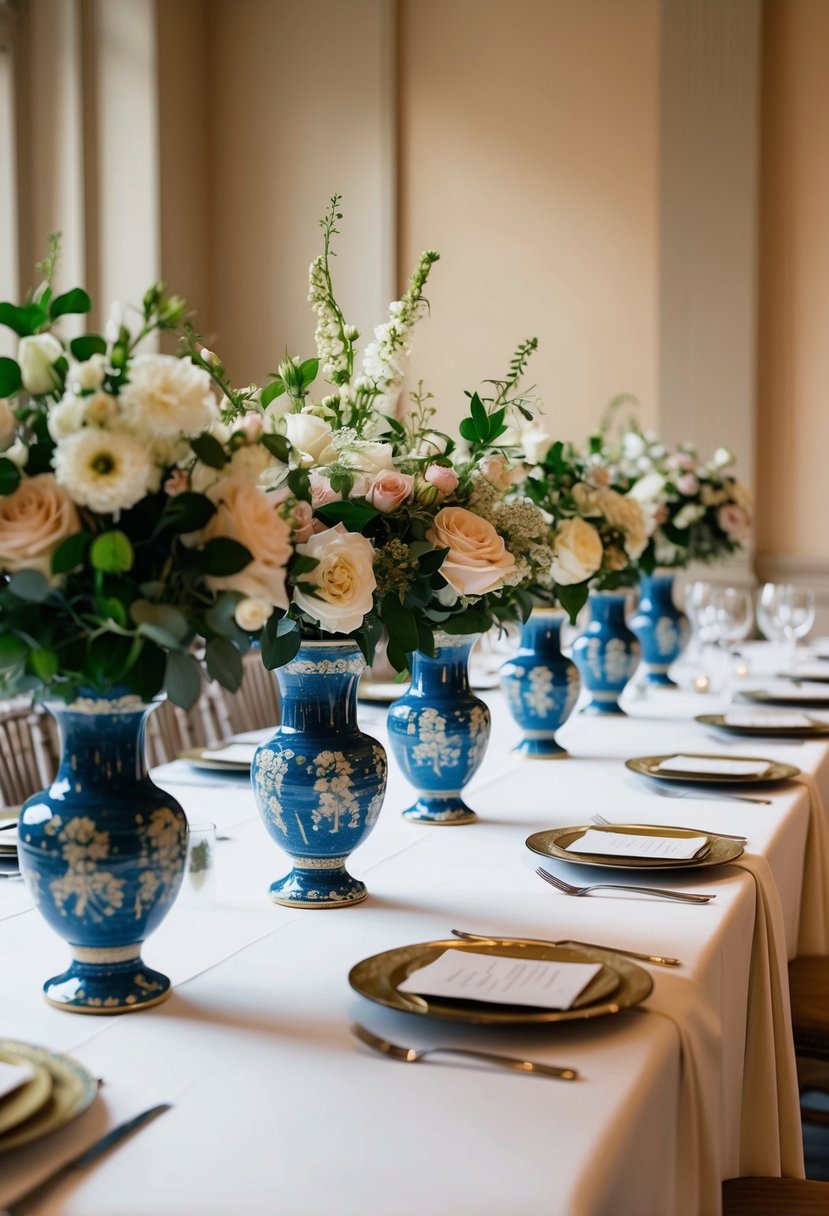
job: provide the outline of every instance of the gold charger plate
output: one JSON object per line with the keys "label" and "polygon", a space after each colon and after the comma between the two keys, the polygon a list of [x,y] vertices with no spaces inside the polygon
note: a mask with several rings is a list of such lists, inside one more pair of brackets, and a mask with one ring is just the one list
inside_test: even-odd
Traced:
{"label": "gold charger plate", "polygon": [[[8,844],[4,839],[8,832],[0,832],[0,860],[4,857],[10,860],[15,858],[17,854],[17,841]],[[4,823],[10,820],[17,820],[19,816],[20,807],[3,807],[0,811],[0,824]]]}
{"label": "gold charger plate", "polygon": [[49,1071],[44,1065],[36,1065],[16,1052],[0,1050],[0,1062],[16,1065],[27,1064],[33,1071],[32,1076],[15,1090],[0,1099],[0,1136],[35,1114],[50,1098],[52,1091],[52,1079]]}
{"label": "gold charger plate", "polygon": [[203,757],[202,752],[210,749],[194,748],[180,752],[178,758],[187,761],[195,767],[200,768],[229,772],[250,773],[251,764],[236,760],[223,760],[217,757]]}
{"label": "gold charger plate", "polygon": [[[375,955],[356,964],[349,973],[349,983],[361,995],[377,1003],[403,1012],[486,1025],[549,1023],[580,1020],[616,1013],[639,1003],[650,994],[654,982],[648,972],[611,951],[574,945],[560,946],[527,941],[493,942],[465,942],[454,938],[400,947]],[[599,963],[603,968],[579,997],[574,1007],[566,1010],[542,1009],[417,995],[399,991],[398,985],[413,972],[430,963],[447,949],[482,954],[560,962]]]}
{"label": "gold charger plate", "polygon": [[695,721],[731,734],[749,737],[784,738],[818,738],[829,736],[829,723],[812,720],[810,726],[765,726],[759,723],[754,725],[736,726],[727,723],[723,714],[703,714],[695,717]]}
{"label": "gold charger plate", "polygon": [[[685,783],[696,783],[730,785],[758,784],[767,785],[785,782],[799,775],[800,771],[796,766],[756,756],[719,756],[709,753],[675,752],[661,755],[636,758],[625,761],[625,766],[632,771],[654,779],[677,781]],[[766,763],[768,767],[765,773],[734,776],[719,774],[684,772],[674,772],[660,769],[659,764],[680,754],[686,755],[690,758],[757,761]]]}
{"label": "gold charger plate", "polygon": [[24,1122],[0,1136],[0,1153],[11,1150],[50,1134],[59,1129],[86,1110],[95,1098],[98,1087],[97,1081],[77,1062],[69,1056],[53,1053],[33,1045],[14,1041],[0,1040],[0,1052],[7,1052],[47,1070],[51,1077],[52,1091],[47,1103]]}
{"label": "gold charger plate", "polygon": [[739,695],[741,699],[746,699],[762,704],[791,707],[829,709],[829,688],[825,693],[817,691],[812,696],[807,689],[806,696],[794,690],[790,693],[784,692],[770,692],[762,690],[742,690]]}
{"label": "gold charger plate", "polygon": [[[732,861],[743,853],[743,847],[737,842],[708,832],[659,826],[630,824],[615,824],[608,827],[589,825],[551,829],[532,834],[525,842],[529,849],[540,856],[566,861],[575,864],[628,869],[669,870],[717,866]],[[632,834],[677,838],[688,838],[699,835],[707,836],[709,843],[708,851],[702,856],[688,860],[662,860],[651,858],[618,857],[596,854],[584,854],[568,851],[568,846],[579,839],[587,830],[600,831],[616,831]]]}

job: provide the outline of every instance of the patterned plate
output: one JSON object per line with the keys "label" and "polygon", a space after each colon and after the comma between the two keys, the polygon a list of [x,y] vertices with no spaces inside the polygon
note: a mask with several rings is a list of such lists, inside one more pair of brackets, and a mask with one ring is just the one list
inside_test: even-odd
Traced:
{"label": "patterned plate", "polygon": [[51,1096],[45,1105],[24,1122],[0,1136],[0,1154],[50,1134],[62,1127],[87,1109],[97,1095],[98,1083],[80,1064],[67,1055],[52,1053],[35,1045],[0,1039],[0,1052],[12,1054],[48,1071],[52,1081]]}

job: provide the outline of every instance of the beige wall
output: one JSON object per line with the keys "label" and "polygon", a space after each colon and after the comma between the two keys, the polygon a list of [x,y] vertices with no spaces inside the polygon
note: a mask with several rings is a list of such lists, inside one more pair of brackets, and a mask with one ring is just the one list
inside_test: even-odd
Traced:
{"label": "beige wall", "polygon": [[418,333],[412,373],[425,378],[447,420],[464,410],[463,390],[505,372],[513,348],[523,337],[538,336],[540,345],[531,370],[558,435],[582,439],[614,394],[626,390],[641,398],[643,422],[655,420],[657,360],[657,268],[658,8],[655,0],[450,0],[402,0],[400,7],[400,272],[407,274],[419,251],[431,246],[443,252],[429,292],[433,316]]}
{"label": "beige wall", "polygon": [[826,456],[829,446],[829,8],[825,0],[767,0],[765,7],[762,168],[761,253],[757,484],[763,489],[758,498],[757,549],[765,553],[829,559]]}

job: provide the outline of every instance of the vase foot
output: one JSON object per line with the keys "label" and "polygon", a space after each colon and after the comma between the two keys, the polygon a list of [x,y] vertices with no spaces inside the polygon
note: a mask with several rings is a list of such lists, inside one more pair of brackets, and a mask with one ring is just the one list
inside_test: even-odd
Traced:
{"label": "vase foot", "polygon": [[668,676],[669,665],[661,666],[647,665],[645,672],[645,678],[644,683],[645,687],[654,687],[677,688],[678,684]]}
{"label": "vase foot", "polygon": [[366,899],[368,893],[365,884],[349,875],[340,859],[331,864],[310,868],[296,866],[284,877],[270,885],[269,894],[272,901],[284,906],[310,908],[330,908],[350,906],[360,903]]}
{"label": "vase foot", "polygon": [[562,759],[570,757],[568,751],[558,743],[553,736],[543,738],[531,737],[525,737],[513,750],[529,759]]}
{"label": "vase foot", "polygon": [[[171,992],[171,984],[168,977],[147,967],[140,958],[137,947],[105,949],[87,949],[75,947],[73,963],[66,972],[47,981],[43,988],[44,999],[52,1006],[71,1012],[101,1015],[112,1015],[136,1011],[157,1005],[168,998]],[[90,956],[123,956],[124,951],[134,952],[134,957],[127,961],[89,961]]]}
{"label": "vase foot", "polygon": [[478,817],[474,811],[467,806],[458,793],[449,796],[431,795],[421,795],[414,804],[402,813],[404,818],[412,822],[429,825],[442,826],[455,826],[477,822]]}
{"label": "vase foot", "polygon": [[592,700],[584,705],[579,713],[589,716],[628,716],[625,711],[616,700],[610,701],[600,701]]}

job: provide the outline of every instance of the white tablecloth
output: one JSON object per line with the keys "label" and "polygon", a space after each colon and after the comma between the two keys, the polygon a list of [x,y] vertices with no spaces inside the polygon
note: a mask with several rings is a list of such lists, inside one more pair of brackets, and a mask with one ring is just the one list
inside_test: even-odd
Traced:
{"label": "white tablecloth", "polygon": [[[213,820],[230,839],[218,844],[218,901],[214,907],[176,907],[143,949],[146,961],[171,975],[176,989],[168,1002],[148,1012],[113,1019],[69,1015],[48,1007],[40,998],[41,981],[66,966],[66,946],[47,929],[18,883],[0,885],[0,1032],[72,1053],[105,1082],[98,1103],[59,1135],[0,1161],[0,1204],[121,1119],[165,1099],[175,1107],[33,1210],[72,1216],[318,1216],[335,1210],[339,1216],[501,1216],[508,1211],[551,1216],[665,1216],[690,1210],[717,1213],[717,1198],[709,1185],[689,1207],[687,1144],[682,1134],[679,1036],[674,1017],[699,1045],[711,1166],[721,1178],[736,1175],[750,1156],[753,1171],[778,1169],[781,1139],[765,1126],[754,1144],[752,1103],[770,1108],[769,1095],[744,1096],[750,969],[757,903],[754,877],[737,866],[685,874],[675,885],[718,895],[709,906],[689,906],[629,897],[570,899],[538,880],[524,838],[540,828],[585,822],[597,810],[611,819],[686,825],[748,835],[750,851],[765,859],[779,894],[779,924],[789,957],[796,952],[810,801],[806,787],[792,783],[773,793],[773,805],[660,798],[622,766],[628,756],[690,750],[765,755],[794,762],[829,788],[829,756],[823,744],[717,743],[690,718],[711,708],[712,699],[669,691],[630,701],[630,719],[574,718],[562,731],[572,759],[552,762],[526,761],[510,753],[518,733],[497,694],[484,694],[494,710],[494,740],[467,798],[481,816],[479,824],[442,831],[407,823],[398,815],[412,795],[392,761],[388,798],[375,831],[351,859],[350,870],[369,884],[365,904],[335,912],[289,910],[269,903],[266,886],[288,867],[261,827],[246,780],[198,773],[179,762],[156,776],[181,800],[192,822]],[[452,927],[506,935],[585,940],[682,958],[682,970],[651,969],[657,988],[647,1011],[565,1026],[486,1029],[439,1023],[382,1009],[360,998],[347,985],[348,970],[359,959],[392,946],[446,936]],[[371,1054],[348,1032],[353,1019],[406,1045],[465,1044],[576,1066],[585,1079],[573,1085],[440,1061],[408,1067]],[[800,1141],[794,1097],[782,1138],[790,1159]],[[383,710],[365,706],[363,727],[383,738]],[[562,866],[576,882],[607,873]]]}

